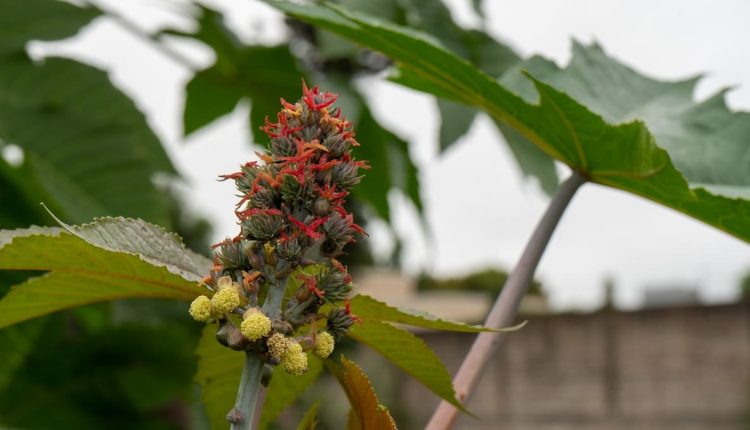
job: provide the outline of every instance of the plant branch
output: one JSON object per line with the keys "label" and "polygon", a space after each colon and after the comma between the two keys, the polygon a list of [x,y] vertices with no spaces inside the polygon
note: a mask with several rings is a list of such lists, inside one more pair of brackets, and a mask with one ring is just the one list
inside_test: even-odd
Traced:
{"label": "plant branch", "polygon": [[[553,197],[546,211],[540,220],[514,270],[506,282],[487,318],[484,325],[491,328],[501,328],[511,325],[516,316],[521,299],[530,286],[534,273],[548,243],[566,208],[578,189],[586,180],[580,173],[575,172],[563,183]],[[477,337],[453,381],[457,399],[466,405],[489,360],[505,337],[505,332],[482,332]],[[459,414],[459,410],[443,400],[427,425],[426,430],[447,430],[452,428]]]}
{"label": "plant branch", "polygon": [[164,44],[156,34],[152,34],[141,28],[124,16],[116,12],[103,7],[97,0],[86,0],[86,3],[101,11],[104,15],[108,17],[123,29],[136,37],[145,41],[162,54],[176,63],[186,68],[191,71],[195,72],[201,69],[198,65],[194,64],[190,59],[177,51]]}
{"label": "plant branch", "polygon": [[[258,423],[263,401],[261,380],[263,373],[264,362],[255,351],[246,351],[245,361],[235,404],[227,415],[231,430],[250,430],[256,428]],[[262,307],[263,312],[274,320],[278,315],[287,285],[287,278],[282,282],[270,285],[267,297]]]}

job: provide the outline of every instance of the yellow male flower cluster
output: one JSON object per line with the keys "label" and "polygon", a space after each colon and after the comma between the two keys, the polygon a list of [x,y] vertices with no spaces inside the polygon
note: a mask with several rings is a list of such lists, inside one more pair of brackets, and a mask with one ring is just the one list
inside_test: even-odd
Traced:
{"label": "yellow male flower cluster", "polygon": [[266,342],[270,356],[277,360],[287,373],[297,376],[304,374],[307,370],[308,364],[308,358],[301,345],[297,342],[279,333],[274,333]]}
{"label": "yellow male flower cluster", "polygon": [[190,315],[196,320],[202,322],[206,322],[212,317],[233,311],[236,308],[240,306],[241,302],[239,284],[233,282],[229,276],[224,276],[219,279],[217,283],[218,290],[210,300],[207,296],[199,296],[191,303],[189,311]]}
{"label": "yellow male flower cluster", "polygon": [[271,332],[272,326],[271,320],[257,308],[251,308],[243,314],[243,320],[240,326],[240,330],[244,336],[248,338],[250,341],[254,341],[267,335]]}
{"label": "yellow male flower cluster", "polygon": [[212,315],[211,306],[211,301],[207,296],[201,295],[194,300],[191,304],[189,310],[189,314],[197,321],[202,322],[206,322],[210,319]]}
{"label": "yellow male flower cluster", "polygon": [[313,352],[318,356],[322,358],[327,358],[332,352],[334,348],[335,344],[334,338],[331,334],[326,331],[320,333],[316,336],[313,348]]}
{"label": "yellow male flower cluster", "polygon": [[304,374],[307,370],[308,364],[308,360],[307,353],[303,352],[302,346],[299,343],[292,341],[289,346],[281,361],[281,365],[287,373],[297,376]]}

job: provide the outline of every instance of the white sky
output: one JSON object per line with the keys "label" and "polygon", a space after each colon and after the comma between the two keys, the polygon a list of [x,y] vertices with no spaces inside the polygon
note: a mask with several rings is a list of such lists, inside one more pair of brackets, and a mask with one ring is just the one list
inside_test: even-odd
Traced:
{"label": "white sky", "polygon": [[[373,104],[377,118],[414,144],[411,150],[421,169],[422,191],[432,240],[427,244],[417,224],[415,211],[397,195],[390,196],[396,205],[396,230],[407,239],[403,264],[410,274],[425,269],[435,275],[458,275],[489,266],[511,268],[548,201],[533,181],[521,181],[520,173],[486,117],[476,122],[468,135],[443,155],[438,157],[436,112],[432,98],[377,79],[370,79],[361,86]],[[553,306],[559,309],[586,309],[601,305],[603,280],[609,278],[616,280],[615,301],[621,308],[639,306],[645,286],[697,286],[699,296],[710,303],[735,299],[739,277],[750,269],[750,247],[738,240],[677,213],[632,196],[595,185],[586,185],[576,196],[552,241],[538,271]],[[701,98],[724,86],[735,86],[728,98],[731,107],[750,111],[750,1],[651,1],[637,5],[624,1],[484,1],[490,31],[525,55],[542,54],[562,64],[568,61],[571,37],[583,42],[598,41],[610,55],[657,79],[677,79],[706,72],[697,92]],[[232,210],[235,200],[232,186],[214,181],[218,174],[233,171],[238,164],[253,157],[246,126],[246,106],[185,141],[181,136],[182,91],[192,73],[107,20],[98,20],[73,41],[33,46],[31,52],[51,52],[77,57],[107,70],[115,84],[132,97],[166,145],[171,157],[186,180],[185,191],[191,207],[213,221],[216,241],[236,231]],[[247,42],[278,42],[284,38],[279,14],[255,0],[206,2],[228,13],[229,23]],[[176,13],[180,1],[113,1],[101,2],[150,30],[166,23],[185,24]],[[172,45],[199,66],[210,65],[213,53],[198,44],[173,41]],[[454,0],[450,3],[456,19],[467,26],[480,25],[467,0]],[[390,242],[382,228],[370,228],[374,241],[385,246]]]}

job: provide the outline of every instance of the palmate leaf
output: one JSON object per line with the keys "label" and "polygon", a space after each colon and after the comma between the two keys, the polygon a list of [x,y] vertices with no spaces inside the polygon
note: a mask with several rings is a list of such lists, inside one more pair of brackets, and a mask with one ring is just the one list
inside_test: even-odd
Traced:
{"label": "palmate leaf", "polygon": [[750,193],[750,112],[730,112],[724,102],[724,91],[720,92],[699,103],[692,98],[698,78],[674,82],[659,81],[644,76],[611,58],[596,44],[585,46],[576,42],[573,46],[573,55],[567,67],[562,70],[554,63],[539,57],[534,57],[519,65],[505,75],[501,81],[529,101],[533,101],[535,93],[530,81],[521,75],[521,70],[526,70],[535,77],[565,92],[601,115],[611,124],[640,119],[644,121],[660,146],[666,149],[674,163],[691,185],[703,186],[717,193],[747,197]]}
{"label": "palmate leaf", "polygon": [[78,227],[70,227],[70,232],[57,228],[32,227],[28,229],[0,231],[0,270],[46,271],[47,273],[15,286],[0,301],[0,328],[49,313],[86,304],[128,298],[163,298],[190,300],[206,291],[197,284],[203,273],[208,273],[210,261],[183,248],[177,237],[143,221],[120,218],[106,218]]}
{"label": "palmate leaf", "polygon": [[[643,122],[635,121],[613,126],[568,95],[539,80],[529,77],[536,93],[535,102],[530,103],[420,33],[337,8],[268,0],[270,4],[301,20],[320,26],[387,55],[399,63],[401,74],[399,82],[417,89],[481,108],[497,120],[512,127],[549,155],[565,163],[595,182],[630,192],[684,213],[746,241],[750,241],[750,201],[740,198],[730,198],[715,194],[700,187],[691,187],[681,172],[676,168],[667,152],[659,146]],[[747,155],[747,141],[736,140],[733,136],[731,147]],[[710,143],[701,141],[703,155],[714,152]],[[728,186],[733,184],[712,184],[716,186]],[[719,170],[726,166],[711,166]]]}
{"label": "palmate leaf", "polygon": [[396,430],[396,426],[387,408],[379,403],[378,399],[367,376],[358,365],[341,355],[341,366],[329,360],[325,364],[335,376],[346,393],[352,407],[348,421],[347,430]]}

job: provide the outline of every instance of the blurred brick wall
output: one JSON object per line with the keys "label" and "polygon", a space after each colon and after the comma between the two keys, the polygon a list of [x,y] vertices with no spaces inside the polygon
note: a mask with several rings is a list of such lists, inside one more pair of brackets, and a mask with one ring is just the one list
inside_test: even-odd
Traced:
{"label": "blurred brick wall", "polygon": [[[482,420],[463,417],[458,428],[476,430],[503,429],[534,430],[595,429],[600,430],[641,429],[690,429],[750,430],[750,305],[745,304],[648,310],[633,312],[604,311],[592,314],[531,317],[527,326],[519,332],[511,334],[483,377],[478,390],[468,408]],[[408,411],[408,428],[418,428],[426,422],[437,403],[434,396],[412,379],[400,376],[394,391],[398,394],[399,409]],[[443,359],[451,372],[455,372],[473,340],[472,335],[431,333],[423,336]]]}

